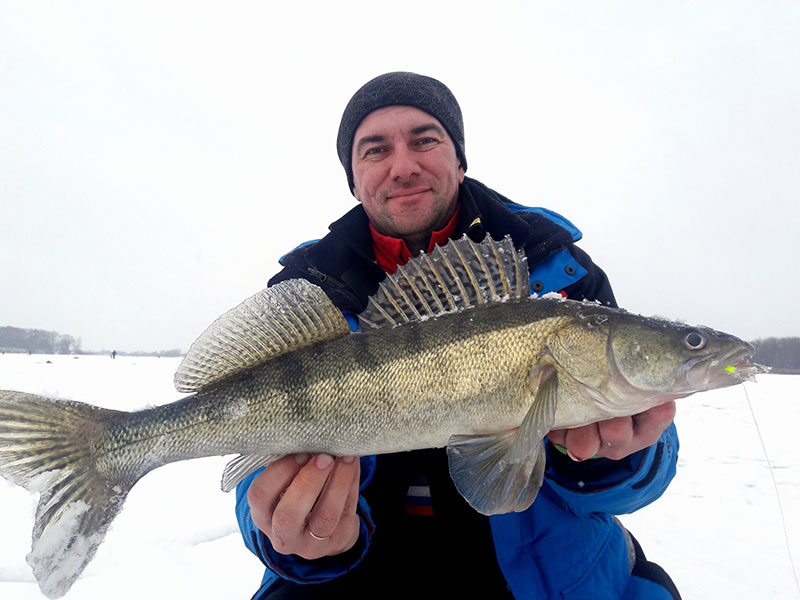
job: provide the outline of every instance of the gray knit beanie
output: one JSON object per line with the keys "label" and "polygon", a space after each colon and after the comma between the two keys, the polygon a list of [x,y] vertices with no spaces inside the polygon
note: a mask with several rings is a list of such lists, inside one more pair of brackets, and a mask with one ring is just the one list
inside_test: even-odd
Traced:
{"label": "gray knit beanie", "polygon": [[337,143],[338,156],[347,174],[349,188],[352,192],[354,185],[352,165],[352,149],[355,133],[359,125],[368,114],[378,109],[395,105],[403,105],[415,107],[433,116],[443,125],[453,142],[462,167],[466,172],[467,164],[464,148],[464,131],[461,110],[452,92],[442,82],[429,77],[408,72],[393,72],[378,76],[367,83],[354,94],[344,111],[338,132]]}

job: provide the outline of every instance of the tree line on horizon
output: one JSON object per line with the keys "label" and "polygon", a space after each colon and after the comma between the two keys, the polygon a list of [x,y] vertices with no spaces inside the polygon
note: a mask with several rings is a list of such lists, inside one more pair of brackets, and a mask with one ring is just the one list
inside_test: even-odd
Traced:
{"label": "tree line on horizon", "polygon": [[793,337],[779,338],[772,337],[768,338],[760,339],[751,342],[757,350],[751,361],[770,367],[775,371],[800,372],[800,337]]}
{"label": "tree line on horizon", "polygon": [[0,330],[0,351],[12,353],[61,354],[72,354],[81,353],[81,340],[69,335],[61,334],[57,332],[34,329],[26,329],[7,326],[2,326]]}
{"label": "tree line on horizon", "polygon": [[[106,354],[111,352],[105,350],[98,352],[81,350],[81,339],[69,335],[51,331],[3,326],[0,329],[0,353],[55,354]],[[115,355],[126,356],[159,356],[170,357],[181,356],[180,348],[171,350],[146,352],[136,352],[114,351]]]}

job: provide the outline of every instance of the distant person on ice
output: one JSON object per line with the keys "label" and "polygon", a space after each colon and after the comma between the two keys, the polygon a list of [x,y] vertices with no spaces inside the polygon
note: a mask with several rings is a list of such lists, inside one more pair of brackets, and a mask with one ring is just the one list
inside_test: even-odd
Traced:
{"label": "distant person on ice", "polygon": [[[485,517],[472,509],[452,485],[444,448],[359,458],[298,455],[287,456],[246,478],[237,488],[237,515],[245,543],[267,567],[257,598],[443,598],[675,599],[680,597],[670,577],[657,565],[647,561],[638,543],[612,515],[632,512],[659,498],[675,474],[678,447],[673,402],[636,415],[548,434],[548,463],[544,483],[533,505],[524,512]],[[527,254],[532,293],[558,292],[575,300],[590,299],[617,306],[605,273],[574,243],[582,236],[571,223],[554,212],[520,206],[465,174],[467,165],[461,108],[448,88],[436,79],[410,73],[386,73],[365,84],[348,103],[341,120],[336,147],[351,191],[360,204],[329,226],[332,232],[317,242],[297,248],[281,259],[282,269],[269,283],[302,277],[321,287],[346,315],[360,312],[382,278],[414,255],[465,234],[475,241],[509,235]],[[521,169],[530,170],[529,157],[501,144],[494,148]]]}
{"label": "distant person on ice", "polygon": [[113,350],[111,354],[111,358],[114,359],[116,358],[116,354],[117,354],[116,350]]}

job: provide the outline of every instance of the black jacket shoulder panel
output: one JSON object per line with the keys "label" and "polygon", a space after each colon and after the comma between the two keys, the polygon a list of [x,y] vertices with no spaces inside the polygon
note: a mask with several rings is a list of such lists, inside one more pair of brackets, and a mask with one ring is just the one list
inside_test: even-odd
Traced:
{"label": "black jacket shoulder panel", "polygon": [[366,306],[367,298],[377,290],[378,284],[386,275],[374,261],[367,219],[359,205],[331,225],[331,231],[320,240],[299,246],[281,259],[283,269],[270,279],[268,285],[294,278],[303,278],[322,288],[337,307],[342,311],[361,312]]}
{"label": "black jacket shoulder panel", "polygon": [[472,203],[479,212],[483,227],[497,240],[508,234],[517,246],[524,249],[530,265],[533,266],[543,261],[573,242],[572,233],[541,214],[536,212],[514,211],[509,208],[510,200],[474,179],[465,178],[459,194],[463,202]]}

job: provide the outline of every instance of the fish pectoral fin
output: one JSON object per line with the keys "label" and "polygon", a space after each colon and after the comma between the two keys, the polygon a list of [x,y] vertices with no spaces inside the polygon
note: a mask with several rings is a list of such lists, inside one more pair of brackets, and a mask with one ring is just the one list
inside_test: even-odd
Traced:
{"label": "fish pectoral fin", "polygon": [[532,405],[518,429],[495,434],[477,435],[455,435],[450,438],[447,449],[451,476],[457,489],[472,507],[480,513],[487,515],[524,511],[532,504],[542,483],[545,467],[546,455],[543,440],[554,424],[558,382],[557,376],[543,377]]}
{"label": "fish pectoral fin", "polygon": [[282,455],[265,455],[243,454],[229,461],[224,470],[221,482],[221,491],[228,492],[235,488],[242,480],[255,471],[263,466],[267,466],[282,457]]}

